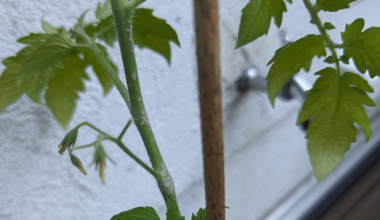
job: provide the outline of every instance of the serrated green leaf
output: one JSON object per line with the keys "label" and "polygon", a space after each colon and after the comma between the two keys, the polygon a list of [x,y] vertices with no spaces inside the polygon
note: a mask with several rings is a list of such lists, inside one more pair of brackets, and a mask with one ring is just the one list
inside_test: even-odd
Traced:
{"label": "serrated green leaf", "polygon": [[75,108],[77,99],[79,98],[78,93],[85,90],[83,79],[88,78],[84,70],[85,65],[84,61],[80,59],[78,55],[71,55],[66,57],[65,61],[63,63],[63,69],[56,68],[54,78],[53,77],[49,84],[49,88],[46,90],[45,97],[47,106],[49,107],[60,124],[66,129],[66,128]]}
{"label": "serrated green leaf", "polygon": [[168,63],[169,65],[171,60],[171,56],[170,45],[168,41],[163,39],[157,38],[151,37],[153,36],[147,35],[145,38],[140,36],[137,32],[134,35],[134,40],[135,44],[141,49],[146,48],[152,49],[151,50],[158,53],[164,57]]}
{"label": "serrated green leaf", "polygon": [[41,73],[38,73],[31,77],[27,80],[20,86],[29,98],[34,102],[38,104],[43,104],[42,99],[41,101],[43,91],[47,88],[47,83],[46,83],[44,78]]}
{"label": "serrated green leaf", "polygon": [[[86,25],[88,26],[85,26],[84,30],[87,35],[91,38],[94,36],[96,28],[94,25],[90,24]],[[76,44],[86,44],[86,42],[81,38],[83,37],[77,36],[76,36],[75,40]]]}
{"label": "serrated green leaf", "polygon": [[343,62],[345,64],[349,64],[349,59],[345,56],[340,56],[340,59],[339,60]]}
{"label": "serrated green leaf", "polygon": [[197,213],[196,215],[192,214],[192,219],[190,220],[207,220],[207,214],[206,209],[200,208]]}
{"label": "serrated green leaf", "polygon": [[44,31],[48,34],[58,34],[58,29],[53,26],[49,23],[43,20],[42,21],[42,27]]}
{"label": "serrated green leaf", "polygon": [[308,94],[299,114],[297,121],[298,125],[311,118],[306,135],[309,155],[316,179],[320,181],[328,174],[335,169],[342,159],[345,153],[349,148],[352,142],[356,142],[356,129],[352,123],[356,123],[361,126],[367,141],[371,135],[370,122],[368,117],[362,105],[375,106],[375,104],[363,90],[368,91],[373,91],[366,81],[357,75],[352,73],[337,74],[335,69],[331,68],[325,68],[315,74],[320,76],[315,82],[313,87]]}
{"label": "serrated green leaf", "polygon": [[[103,88],[104,95],[107,95],[113,85],[112,81],[105,70],[101,64],[90,49],[88,48],[78,48],[78,51],[83,54],[84,61],[86,65],[91,65],[97,77]],[[110,64],[114,69],[117,74],[117,69],[116,65],[108,58],[109,56],[105,47],[99,44],[96,44],[98,48],[102,51],[103,55],[107,58]]]}
{"label": "serrated green leaf", "polygon": [[177,203],[173,200],[174,199],[168,198],[167,203],[167,209],[166,216],[166,220],[185,220],[185,217],[181,216],[179,211],[178,208]]}
{"label": "serrated green leaf", "polygon": [[46,84],[41,80],[42,78],[40,74],[36,74],[36,75],[30,78],[20,85],[17,84],[18,75],[21,69],[21,65],[19,60],[16,55],[16,57],[9,57],[3,60],[3,64],[7,67],[0,77],[0,112],[4,110],[8,106],[16,101],[25,93],[35,102],[42,105],[41,96],[42,91],[46,88]]}
{"label": "serrated green leaf", "polygon": [[367,81],[358,75],[354,73],[349,72],[345,72],[343,76],[344,80],[347,84],[352,85],[364,91],[372,93],[374,92],[373,88],[369,85]]}
{"label": "serrated green leaf", "polygon": [[[178,46],[180,46],[180,41],[179,43],[178,37],[174,29],[162,19],[153,16],[153,10],[144,8],[139,8],[134,11],[132,19],[133,37],[135,45],[139,47],[140,49],[147,48],[156,52],[164,57],[170,65],[171,56],[170,41],[174,43]],[[116,30],[112,14],[104,18],[108,13],[104,12],[100,21],[96,28],[94,35],[101,40],[105,41],[108,45],[112,46],[117,39]]]}
{"label": "serrated green leaf", "polygon": [[44,43],[48,40],[53,38],[57,38],[60,36],[56,35],[52,35],[44,33],[32,33],[28,36],[26,36],[19,39],[16,41],[19,43],[35,46],[40,46],[38,45]]}
{"label": "serrated green leaf", "polygon": [[330,30],[335,29],[335,28],[334,24],[333,26],[331,22],[326,22],[324,23],[324,27],[326,30]]}
{"label": "serrated green leaf", "polygon": [[144,8],[136,9],[132,18],[133,20],[133,36],[135,44],[141,49],[146,48],[150,49],[158,53],[164,57],[170,65],[171,55],[170,45],[169,43],[170,41],[174,43],[178,46],[181,46],[177,35],[173,28],[162,19],[153,16],[153,10]]}
{"label": "serrated green leaf", "polygon": [[133,32],[137,33],[144,38],[148,35],[156,38],[160,38],[174,43],[180,47],[180,43],[177,35],[174,29],[168,24],[167,24],[165,20],[153,16],[153,9],[139,8],[134,11],[132,19],[133,23]]}
{"label": "serrated green leaf", "polygon": [[99,2],[96,10],[95,13],[96,18],[100,21],[100,20],[105,19],[111,15],[112,15],[112,9],[111,5],[110,0],[106,0],[102,6]]}
{"label": "serrated green leaf", "polygon": [[111,220],[160,220],[160,219],[155,210],[151,207],[138,207],[128,211],[122,212],[112,217]]}
{"label": "serrated green leaf", "polygon": [[345,32],[341,34],[343,42],[344,56],[348,58],[352,58],[356,67],[361,73],[365,73],[368,69],[370,77],[380,76],[380,37],[380,28],[376,27],[372,27],[362,32],[364,25],[364,19],[357,19],[351,24],[346,26]]}
{"label": "serrated green leaf", "polygon": [[286,6],[283,0],[250,0],[248,4],[243,8],[239,28],[238,39],[236,44],[235,49],[239,48],[253,41],[262,36],[267,34],[269,29],[272,17],[274,18],[275,23],[278,28],[281,26],[283,13],[287,11]]}
{"label": "serrated green leaf", "polygon": [[23,92],[23,90],[17,84],[17,82],[18,74],[20,70],[20,66],[17,61],[18,60],[14,57],[11,57],[4,59],[2,63],[7,67],[0,77],[0,113],[8,106],[15,102],[22,96]]}
{"label": "serrated green leaf", "polygon": [[349,4],[357,0],[317,0],[316,4],[315,8],[316,6],[317,11],[323,10],[324,11],[334,12],[340,10],[344,9],[349,8]]}
{"label": "serrated green leaf", "polygon": [[[43,74],[51,75],[52,72],[55,67],[62,68],[62,62],[69,51],[72,48],[73,44],[71,40],[64,29],[59,29],[58,34],[49,36],[51,37],[46,39],[46,35],[39,34],[29,38],[23,38],[19,39],[19,42],[30,42],[34,41],[36,43],[29,43],[30,45],[24,49],[23,57],[21,61],[21,69],[19,74],[18,83],[20,84],[34,75],[41,72]],[[39,36],[44,36],[40,39],[35,39]],[[42,40],[47,39],[44,41]]]}
{"label": "serrated green leaf", "polygon": [[329,57],[325,58],[324,62],[331,64],[333,64],[335,62],[333,56],[327,56]]}
{"label": "serrated green leaf", "polygon": [[323,38],[319,35],[309,35],[305,37],[300,39],[293,43],[289,43],[276,51],[274,57],[269,61],[268,65],[273,63],[269,71],[267,78],[267,89],[269,98],[273,107],[274,105],[275,98],[286,83],[290,79],[292,75],[298,72],[303,68],[307,72],[309,71],[312,59],[316,56],[320,58],[322,56],[326,56],[326,51],[324,46],[324,42]]}
{"label": "serrated green leaf", "polygon": [[104,41],[107,45],[112,46],[114,45],[114,43],[117,39],[117,34],[113,16],[112,15],[102,20],[101,20],[99,24],[97,26],[94,34],[98,36],[96,37]]}

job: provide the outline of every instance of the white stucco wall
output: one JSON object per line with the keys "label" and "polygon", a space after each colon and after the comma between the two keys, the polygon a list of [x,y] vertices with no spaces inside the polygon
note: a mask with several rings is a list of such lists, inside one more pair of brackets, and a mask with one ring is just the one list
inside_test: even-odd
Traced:
{"label": "white stucco wall", "polygon": [[[66,133],[53,118],[52,114],[47,108],[34,104],[24,96],[19,101],[0,113],[0,219],[14,220],[25,219],[81,219],[101,220],[110,219],[114,214],[139,206],[153,206],[165,220],[165,206],[154,179],[129,158],[116,146],[105,142],[106,152],[117,162],[116,166],[108,162],[105,172],[106,184],[101,184],[97,172],[87,166],[92,160],[93,149],[80,150],[76,153],[87,169],[88,175],[84,176],[70,163],[68,155],[61,156],[57,152],[57,146]],[[272,25],[269,35],[245,47],[246,57],[242,50],[234,50],[241,10],[248,1],[244,0],[235,1],[220,0],[221,59],[222,63],[226,169],[226,204],[232,208],[227,211],[227,219],[258,219],[264,216],[311,172],[303,132],[294,125],[300,105],[296,100],[288,102],[277,100],[275,110],[271,108],[266,93],[254,92],[239,94],[234,87],[234,82],[247,66],[254,64],[264,77],[268,70],[266,64],[280,44],[278,30]],[[146,1],[142,6],[155,9],[154,15],[167,20],[177,31],[182,48],[172,47],[172,64],[169,68],[164,59],[148,50],[136,50],[139,71],[146,108],[161,151],[174,180],[182,214],[189,220],[192,213],[205,206],[204,197],[196,64],[192,1],[176,0]],[[15,40],[32,32],[41,32],[40,23],[42,17],[56,26],[71,27],[82,12],[90,8],[87,20],[95,19],[93,13],[99,0],[81,1],[70,0],[62,1],[39,0],[35,1],[16,0],[10,1],[0,0],[0,59],[13,55],[22,47]],[[107,97],[102,97],[102,90],[94,74],[90,73],[91,81],[86,82],[86,93],[82,93],[75,113],[69,125],[70,129],[82,121],[88,121],[116,136],[130,117],[122,99],[115,88]],[[331,32],[332,38],[338,40],[346,22],[351,23],[357,16],[373,19],[365,24],[375,25],[376,11],[380,4],[374,0],[361,0],[354,4],[355,16],[349,11],[336,14],[323,14],[323,19],[331,21],[338,29]],[[284,16],[283,30],[291,34],[296,39],[310,33],[317,33],[315,26],[309,24],[309,17],[300,0],[294,2]],[[132,126],[123,139],[125,144],[144,161],[149,162],[144,147],[136,129]],[[96,135],[92,130],[85,128],[80,130],[77,146],[94,141]],[[109,51],[121,74],[123,72],[118,45]],[[311,71],[318,70],[321,62],[316,62]],[[314,78],[309,73],[306,78],[312,83]],[[4,71],[4,66],[0,65],[0,71]]]}

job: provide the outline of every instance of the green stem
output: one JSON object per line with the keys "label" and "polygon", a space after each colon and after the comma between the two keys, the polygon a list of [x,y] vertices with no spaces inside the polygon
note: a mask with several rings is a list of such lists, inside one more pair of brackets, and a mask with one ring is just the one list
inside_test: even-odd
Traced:
{"label": "green stem", "polygon": [[156,180],[166,204],[170,199],[176,206],[176,212],[180,213],[177,202],[174,185],[173,181],[168,170],[167,169],[156,142],[145,108],[141,91],[135,58],[132,28],[132,13],[135,8],[145,0],[133,0],[129,1],[123,0],[111,0],[112,9],[116,26],[125,72],[129,92],[131,103],[132,111],[131,111],[134,122],[142,138],[154,170],[160,174],[156,179]]}
{"label": "green stem", "polygon": [[121,141],[117,140],[110,140],[116,143],[123,151],[133,159],[141,166],[157,179],[157,177],[158,179],[160,174],[159,173],[155,171],[146,164],[130,151]]}
{"label": "green stem", "polygon": [[124,128],[121,133],[118,137],[117,140],[121,141],[121,140],[125,133],[127,129],[128,129],[132,122],[132,119],[130,119]]}
{"label": "green stem", "polygon": [[334,48],[340,48],[340,49],[345,47],[341,44],[334,44]]}
{"label": "green stem", "polygon": [[86,148],[94,146],[97,142],[98,141],[93,141],[95,142],[85,145],[81,146],[71,147],[71,149],[72,151]]}
{"label": "green stem", "polygon": [[100,134],[107,138],[107,139],[112,138],[113,138],[112,136],[101,130],[95,126],[88,122],[84,122],[80,123],[80,124],[76,126],[76,130],[77,129],[83,126],[87,126],[98,132]]}
{"label": "green stem", "polygon": [[335,50],[336,45],[337,46],[331,39],[327,33],[318,15],[318,11],[317,10],[312,4],[310,1],[311,0],[303,0],[305,6],[309,12],[315,24],[316,24],[319,31],[331,53],[334,60],[337,71],[337,74],[340,75],[340,69],[339,60]]}
{"label": "green stem", "polygon": [[97,59],[101,64],[108,74],[112,81],[115,85],[119,92],[122,96],[129,109],[130,113],[131,111],[131,106],[130,99],[128,91],[124,85],[121,81],[113,68],[110,64],[107,59],[96,45],[96,43],[85,33],[84,29],[80,27],[75,30],[80,34],[80,35],[85,42],[87,43],[89,47],[92,51]]}

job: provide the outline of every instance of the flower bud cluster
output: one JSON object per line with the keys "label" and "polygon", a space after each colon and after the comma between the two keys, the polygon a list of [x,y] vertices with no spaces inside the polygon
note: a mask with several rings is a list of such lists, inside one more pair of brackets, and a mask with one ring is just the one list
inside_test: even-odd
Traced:
{"label": "flower bud cluster", "polygon": [[78,128],[75,128],[72,130],[67,134],[59,145],[58,147],[59,147],[58,153],[59,153],[62,155],[67,148],[68,150],[72,164],[78,168],[84,175],[87,175],[87,171],[84,168],[80,159],[73,155],[70,148],[75,145],[76,139],[77,141]]}
{"label": "flower bud cluster", "polygon": [[76,141],[78,132],[78,128],[75,128],[72,130],[67,134],[59,145],[58,147],[59,149],[58,154],[59,152],[62,156],[65,150],[68,149],[70,150],[70,147],[74,146]]}

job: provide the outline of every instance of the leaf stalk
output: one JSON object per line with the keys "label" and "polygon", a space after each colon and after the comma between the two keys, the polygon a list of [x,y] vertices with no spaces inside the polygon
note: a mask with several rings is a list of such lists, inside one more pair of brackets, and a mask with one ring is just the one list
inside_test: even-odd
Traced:
{"label": "leaf stalk", "polygon": [[75,29],[78,33],[87,44],[94,54],[97,59],[101,64],[108,74],[114,84],[123,98],[131,113],[131,106],[129,94],[127,89],[118,76],[113,68],[104,55],[96,45],[94,41],[87,35],[82,27],[80,27]]}
{"label": "leaf stalk", "polygon": [[336,46],[339,46],[333,42],[328,34],[321,21],[318,15],[318,11],[309,0],[303,0],[305,6],[309,12],[309,13],[311,17],[318,29],[320,33],[327,45],[331,53],[335,63],[336,69],[338,75],[341,75],[339,61],[337,54],[335,50]]}

